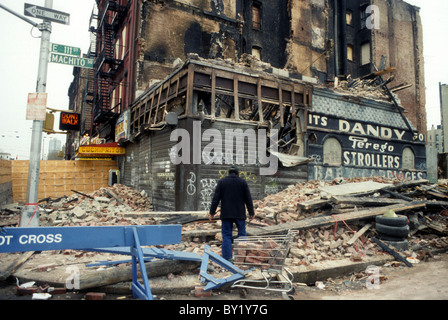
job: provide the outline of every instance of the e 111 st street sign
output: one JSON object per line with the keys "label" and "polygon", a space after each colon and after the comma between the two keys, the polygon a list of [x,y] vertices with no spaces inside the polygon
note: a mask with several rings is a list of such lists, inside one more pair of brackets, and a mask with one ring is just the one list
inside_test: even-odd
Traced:
{"label": "e 111 st street sign", "polygon": [[50,51],[56,53],[80,57],[81,53],[81,49],[76,47],[67,46],[53,43],[50,46]]}
{"label": "e 111 st street sign", "polygon": [[43,19],[57,23],[69,25],[70,21],[70,14],[48,8],[25,3],[24,6],[24,12],[25,16],[28,16],[36,18]]}
{"label": "e 111 st street sign", "polygon": [[58,54],[54,53],[51,53],[50,58],[50,62],[68,65],[84,68],[93,68],[94,64],[94,59],[87,58],[83,58],[71,56]]}

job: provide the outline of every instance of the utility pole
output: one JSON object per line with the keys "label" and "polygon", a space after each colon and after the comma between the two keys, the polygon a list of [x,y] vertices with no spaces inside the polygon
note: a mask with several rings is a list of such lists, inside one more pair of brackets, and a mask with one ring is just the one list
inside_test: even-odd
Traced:
{"label": "utility pole", "polygon": [[[20,227],[35,227],[39,226],[40,218],[38,203],[38,190],[40,166],[40,161],[43,126],[43,121],[39,120],[33,120],[33,121],[29,166],[27,187],[26,202],[21,212]],[[38,27],[42,34],[41,39],[37,80],[36,93],[45,93],[46,89],[48,64],[48,59],[50,47],[51,22],[45,19]],[[53,6],[53,0],[45,0],[45,7],[51,9]]]}
{"label": "utility pole", "polygon": [[[39,120],[33,120],[30,154],[28,178],[26,199],[26,203],[22,209],[19,227],[38,227],[40,218],[38,203],[38,189],[40,165],[40,160],[43,125],[43,121]],[[1,5],[2,8],[38,28],[42,32],[41,39],[36,92],[39,93],[45,93],[46,89],[48,63],[48,59],[50,47],[51,22],[45,18],[42,23],[38,24],[27,18],[12,11]],[[49,9],[53,8],[53,0],[45,0],[45,7]]]}

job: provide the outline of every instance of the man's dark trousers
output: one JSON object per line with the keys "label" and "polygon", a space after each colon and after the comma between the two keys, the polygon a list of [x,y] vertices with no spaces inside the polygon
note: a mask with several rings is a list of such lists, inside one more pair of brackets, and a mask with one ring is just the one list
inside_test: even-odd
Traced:
{"label": "man's dark trousers", "polygon": [[222,219],[222,248],[221,246],[222,252],[222,257],[227,260],[231,259],[233,257],[232,252],[232,233],[233,225],[236,224],[238,231],[238,237],[246,237],[246,225],[244,219]]}

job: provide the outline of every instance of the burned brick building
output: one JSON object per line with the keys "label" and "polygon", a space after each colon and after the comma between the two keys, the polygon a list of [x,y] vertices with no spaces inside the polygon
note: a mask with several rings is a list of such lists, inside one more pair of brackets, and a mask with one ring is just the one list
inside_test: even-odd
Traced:
{"label": "burned brick building", "polygon": [[[314,0],[308,1],[176,0],[97,0],[98,12],[93,15],[96,25],[90,29],[96,36],[94,82],[92,123],[90,135],[106,142],[114,142],[126,149],[126,155],[118,157],[121,182],[146,191],[152,196],[155,210],[206,210],[217,180],[225,175],[230,163],[237,163],[256,198],[279,191],[291,184],[305,180],[374,175],[412,179],[424,178],[426,174],[425,140],[426,123],[423,67],[422,28],[418,9],[400,0]],[[212,142],[232,131],[235,143],[228,150]],[[279,166],[272,174],[260,174],[261,170],[269,167],[274,156]],[[238,163],[238,154],[243,152],[242,161]]]}
{"label": "burned brick building", "polygon": [[381,69],[396,68],[390,87],[411,85],[398,94],[411,121],[420,132],[426,131],[423,61],[422,27],[417,8],[399,0],[362,1],[358,0],[264,1],[213,0],[208,1],[143,1],[141,8],[141,32],[138,39],[139,53],[137,79],[137,90],[145,90],[152,79],[161,80],[173,71],[173,63],[178,59],[185,61],[187,53],[197,53],[200,57],[210,59],[222,58],[238,62],[247,54],[254,56],[276,68],[289,70],[297,77],[303,75],[316,78],[323,83],[333,82],[335,77],[355,79]]}

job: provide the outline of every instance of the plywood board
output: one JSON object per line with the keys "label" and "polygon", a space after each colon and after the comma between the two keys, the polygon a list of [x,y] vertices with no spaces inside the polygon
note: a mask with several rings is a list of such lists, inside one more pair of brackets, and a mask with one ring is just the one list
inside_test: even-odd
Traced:
{"label": "plywood board", "polygon": [[393,184],[379,183],[371,181],[364,181],[366,182],[352,183],[346,183],[338,185],[321,187],[318,189],[333,196],[342,195],[355,194],[359,194],[377,191],[385,188],[393,186]]}

